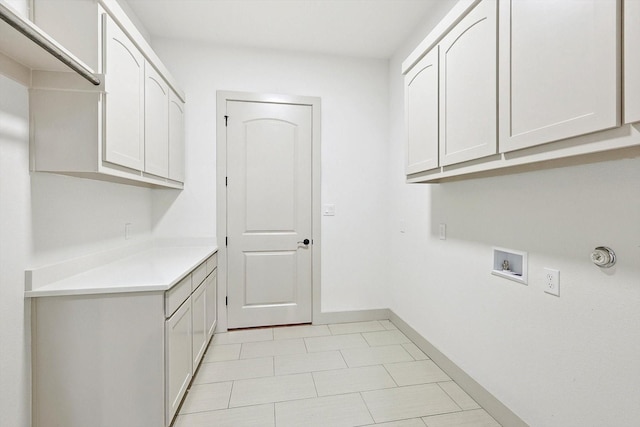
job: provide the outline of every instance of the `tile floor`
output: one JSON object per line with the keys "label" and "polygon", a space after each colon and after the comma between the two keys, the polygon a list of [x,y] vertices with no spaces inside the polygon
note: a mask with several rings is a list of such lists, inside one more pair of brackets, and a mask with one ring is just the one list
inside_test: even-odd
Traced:
{"label": "tile floor", "polygon": [[388,320],[342,324],[293,326],[235,331],[215,335],[176,419],[174,427],[217,427],[270,426],[339,427],[346,426],[427,427],[461,426],[494,427],[500,425]]}

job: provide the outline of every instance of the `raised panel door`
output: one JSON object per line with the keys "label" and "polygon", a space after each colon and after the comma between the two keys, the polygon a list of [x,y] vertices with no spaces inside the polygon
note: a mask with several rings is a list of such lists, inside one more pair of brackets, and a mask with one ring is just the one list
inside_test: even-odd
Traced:
{"label": "raised panel door", "polygon": [[405,77],[405,115],[407,132],[406,171],[407,175],[430,170],[438,167],[438,134],[439,130],[438,111],[438,99],[439,95],[438,84],[438,59],[439,51],[437,45],[409,71]]}
{"label": "raised panel door", "polygon": [[167,178],[169,171],[169,89],[167,84],[149,62],[145,63],[145,111],[144,117],[145,127],[145,172]]}
{"label": "raised panel door", "polygon": [[228,183],[227,187],[228,277],[228,328],[300,323],[311,322],[312,203],[312,106],[303,105],[257,102],[227,101],[228,126],[227,131],[227,163]]}
{"label": "raised panel door", "polygon": [[214,333],[217,320],[217,268],[208,276],[205,282],[206,290],[206,323],[207,337],[208,339],[212,337]]}
{"label": "raised panel door", "polygon": [[144,170],[144,58],[137,48],[115,22],[104,13],[103,20],[105,28],[105,37],[104,41],[105,51],[105,92],[104,157],[105,161],[140,171]]}
{"label": "raised panel door", "polygon": [[500,151],[505,152],[533,146],[618,126],[620,122],[619,68],[620,1],[584,0],[501,0],[500,8]]}
{"label": "raised panel door", "polygon": [[207,340],[206,317],[206,287],[203,282],[194,292],[191,297],[192,311],[192,322],[193,326],[192,337],[192,345],[193,371],[195,372],[206,348]]}
{"label": "raised panel door", "polygon": [[191,300],[187,299],[180,307],[165,323],[165,334],[166,346],[165,355],[166,359],[165,363],[166,369],[166,425],[169,425],[178,408],[190,382],[193,374],[192,355],[192,323]]}
{"label": "raised panel door", "polygon": [[169,94],[169,172],[168,177],[174,181],[184,182],[185,176],[185,152],[184,119],[184,104],[172,90]]}
{"label": "raised panel door", "polygon": [[444,166],[488,156],[497,153],[497,0],[483,0],[462,19],[442,40],[440,44],[440,165]]}
{"label": "raised panel door", "polygon": [[624,110],[624,123],[640,122],[640,1],[634,0],[625,0],[623,9],[624,11]]}

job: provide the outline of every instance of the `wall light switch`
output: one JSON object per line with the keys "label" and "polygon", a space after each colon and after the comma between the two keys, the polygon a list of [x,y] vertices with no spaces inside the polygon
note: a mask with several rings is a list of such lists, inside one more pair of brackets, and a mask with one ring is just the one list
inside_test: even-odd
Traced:
{"label": "wall light switch", "polygon": [[335,205],[333,204],[327,204],[323,206],[323,215],[326,216],[335,216]]}

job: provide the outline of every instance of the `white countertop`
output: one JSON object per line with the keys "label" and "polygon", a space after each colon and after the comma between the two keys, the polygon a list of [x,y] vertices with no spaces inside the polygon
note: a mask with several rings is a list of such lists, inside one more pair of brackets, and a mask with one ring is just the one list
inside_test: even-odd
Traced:
{"label": "white countertop", "polygon": [[25,297],[35,297],[116,293],[166,291],[176,284],[210,256],[217,251],[217,246],[199,246],[197,247],[154,247],[135,254],[45,285],[25,292]]}

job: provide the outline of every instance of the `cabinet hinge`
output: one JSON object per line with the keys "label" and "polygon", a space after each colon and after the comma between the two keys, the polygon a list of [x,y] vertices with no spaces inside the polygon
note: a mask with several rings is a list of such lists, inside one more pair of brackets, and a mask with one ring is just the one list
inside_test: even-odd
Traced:
{"label": "cabinet hinge", "polygon": [[225,306],[228,306],[228,297],[225,297]]}
{"label": "cabinet hinge", "polygon": [[224,116],[225,122],[225,126],[227,126],[228,122],[228,120],[229,116],[227,115]]}

